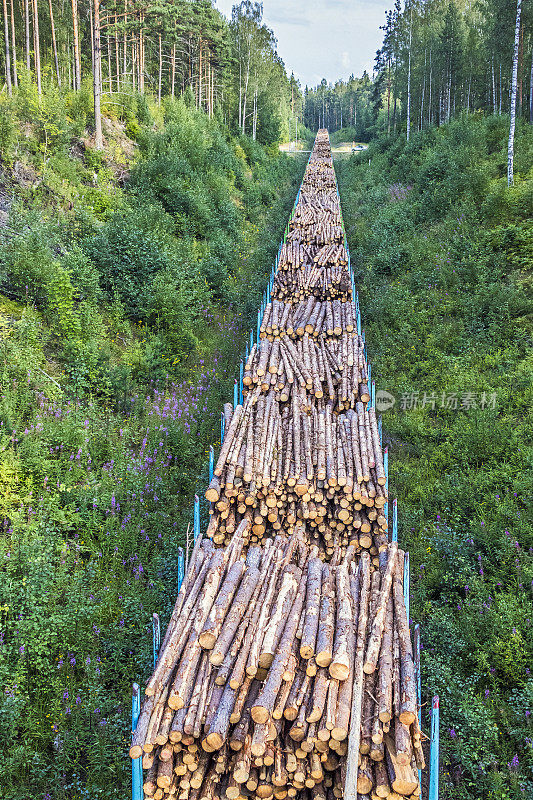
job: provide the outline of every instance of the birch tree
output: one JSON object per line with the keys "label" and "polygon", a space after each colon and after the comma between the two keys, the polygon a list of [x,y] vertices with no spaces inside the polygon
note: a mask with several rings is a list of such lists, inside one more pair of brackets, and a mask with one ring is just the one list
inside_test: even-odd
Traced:
{"label": "birch tree", "polygon": [[8,93],[11,97],[12,92],[11,75],[11,62],[10,55],[9,32],[9,24],[7,4],[6,0],[3,0],[3,10],[4,32],[5,56],[5,67],[6,85]]}
{"label": "birch tree", "polygon": [[514,140],[516,120],[517,79],[518,73],[518,62],[520,31],[521,7],[521,0],[517,0],[517,5],[515,31],[512,72],[511,95],[510,122],[509,138],[508,147],[507,172],[508,186],[513,185],[514,181]]}

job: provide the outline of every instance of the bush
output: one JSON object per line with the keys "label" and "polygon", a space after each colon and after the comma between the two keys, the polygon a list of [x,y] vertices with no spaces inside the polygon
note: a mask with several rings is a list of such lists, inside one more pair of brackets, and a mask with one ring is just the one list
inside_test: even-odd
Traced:
{"label": "bush", "polygon": [[100,285],[110,298],[116,291],[124,304],[128,314],[139,319],[144,318],[149,312],[151,305],[151,283],[158,271],[170,268],[172,264],[172,257],[158,237],[156,232],[148,230],[145,225],[146,217],[133,211],[118,212],[101,228],[100,232],[83,243],[83,249],[99,274]]}

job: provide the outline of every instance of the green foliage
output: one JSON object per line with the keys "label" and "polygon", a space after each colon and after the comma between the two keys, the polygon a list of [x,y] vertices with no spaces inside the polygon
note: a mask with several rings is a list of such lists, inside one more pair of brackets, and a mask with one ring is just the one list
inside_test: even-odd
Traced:
{"label": "green foliage", "polygon": [[80,90],[70,92],[67,97],[67,113],[72,125],[72,135],[76,137],[81,137],[84,133],[88,123],[90,116],[94,111],[92,87],[89,80],[84,80]]}
{"label": "green foliage", "polygon": [[14,148],[16,140],[16,127],[11,115],[12,103],[6,100],[4,97],[0,96],[0,162],[6,165],[10,165],[13,158]]}
{"label": "green foliage", "polygon": [[[391,492],[398,497],[400,541],[411,553],[412,618],[420,622],[423,646],[423,684],[427,697],[436,691],[441,697],[441,752],[445,766],[440,796],[451,800],[516,799],[533,793],[530,707],[533,653],[531,590],[533,575],[530,493],[533,459],[529,431],[532,425],[531,314],[531,247],[528,215],[533,181],[524,179],[508,190],[501,170],[507,132],[503,121],[472,116],[413,136],[408,144],[403,137],[373,141],[366,153],[338,163],[337,169],[352,260],[358,275],[366,336],[378,387],[395,395],[395,409],[383,413],[384,441],[389,445]],[[516,145],[518,159],[531,150],[531,128],[519,126]]]}
{"label": "green foliage", "polygon": [[151,285],[153,277],[161,270],[170,268],[172,259],[158,235],[157,228],[154,232],[147,224],[149,216],[143,208],[139,214],[133,209],[128,209],[123,212],[118,212],[100,229],[99,233],[84,242],[83,249],[94,265],[100,277],[100,285],[110,296],[117,292],[129,314],[137,318],[145,317],[151,302]]}

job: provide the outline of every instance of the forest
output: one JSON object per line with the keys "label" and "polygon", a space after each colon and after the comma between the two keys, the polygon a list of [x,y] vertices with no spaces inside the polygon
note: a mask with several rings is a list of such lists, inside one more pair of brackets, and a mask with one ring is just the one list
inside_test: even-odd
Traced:
{"label": "forest", "polygon": [[[396,133],[401,127],[409,139],[410,133],[445,123],[464,112],[482,112],[499,116],[510,113],[513,75],[513,52],[516,31],[517,5],[507,0],[482,0],[474,5],[436,0],[425,2],[407,2],[404,6],[398,0],[385,16],[382,47],[376,53],[373,73],[338,81],[333,86],[324,79],[319,86],[305,89],[304,120],[310,129],[323,125],[334,131],[350,127],[356,140],[367,141],[379,132]],[[517,58],[517,115],[533,123],[533,44],[531,6],[523,2],[520,9]]]}
{"label": "forest", "polygon": [[[533,25],[531,4],[521,0],[397,2],[385,16],[372,72],[305,87],[279,55],[275,31],[264,22],[262,4],[243,0],[227,19],[209,0],[138,2],[3,0],[0,107],[0,795],[7,800],[120,800],[131,795],[131,683],[146,684],[152,669],[151,613],[160,612],[164,631],[177,595],[177,547],[184,546],[195,492],[202,496],[208,481],[208,447],[221,445],[220,410],[233,396],[234,380],[305,169],[306,155],[279,151],[299,130],[299,147],[309,151],[318,128],[329,128],[332,143],[361,142],[369,149],[333,159],[375,385],[397,398],[393,409],[383,412],[383,442],[390,448],[390,497],[398,497],[400,541],[411,556],[411,618],[422,630],[422,729],[429,731],[428,703],[435,692],[441,697],[440,797],[446,800],[515,800],[533,795],[533,638],[531,624],[533,581],[531,405],[532,396]],[[202,502],[202,527],[208,519],[208,503]]]}

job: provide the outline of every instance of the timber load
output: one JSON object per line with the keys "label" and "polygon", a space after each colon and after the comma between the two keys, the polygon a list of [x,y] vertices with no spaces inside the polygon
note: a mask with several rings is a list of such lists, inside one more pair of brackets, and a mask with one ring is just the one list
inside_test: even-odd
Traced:
{"label": "timber load", "polygon": [[252,348],[244,368],[242,404],[233,409],[229,403],[225,407],[225,435],[206,497],[210,503],[211,520],[206,534],[218,545],[227,544],[240,522],[249,520],[248,544],[255,544],[282,531],[289,535],[303,522],[308,542],[318,546],[321,558],[330,559],[339,547],[342,555],[352,545],[358,553],[367,550],[375,562],[387,542],[387,520],[383,510],[387,500],[386,478],[375,410],[369,407],[370,391],[364,340],[357,328],[357,315],[344,240],[341,211],[327,134],[319,134],[308,164],[275,275],[271,302],[267,304],[260,326],[259,341]]}
{"label": "timber load", "polygon": [[143,759],[145,797],[161,800],[256,800],[298,798],[305,800],[370,800],[421,796],[418,772],[424,765],[414,664],[403,586],[403,552],[388,538],[387,481],[378,422],[370,400],[368,367],[351,286],[341,213],[327,132],[319,130],[275,276],[271,301],[266,307],[257,341],[244,367],[242,404],[224,406],[224,436],[206,495],[212,516],[204,536],[198,536],[146,693],[129,754]]}
{"label": "timber load", "polygon": [[353,722],[359,727],[357,790],[360,795],[378,797],[419,796],[417,769],[424,766],[417,707],[414,668],[402,586],[402,553],[394,542],[383,549],[376,568],[367,552],[359,558],[352,546],[341,561],[337,552],[327,565],[318,556],[318,548],[307,545],[302,531],[268,540],[263,547],[246,547],[246,523],[241,523],[227,548],[217,549],[209,539],[198,539],[146,695],[130,751],[132,758],[143,757],[145,797],[156,798],[175,797],[181,800],[296,797],[302,792],[321,800],[342,799],[349,754],[348,739]]}

